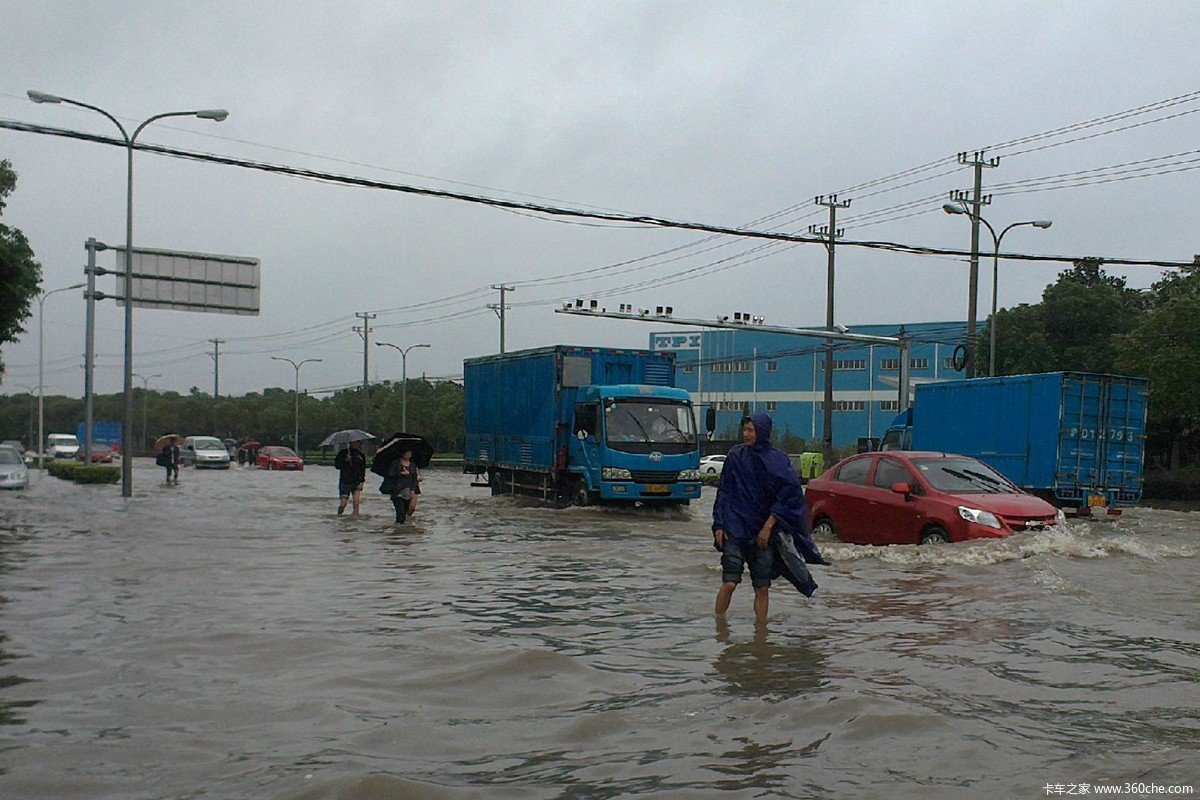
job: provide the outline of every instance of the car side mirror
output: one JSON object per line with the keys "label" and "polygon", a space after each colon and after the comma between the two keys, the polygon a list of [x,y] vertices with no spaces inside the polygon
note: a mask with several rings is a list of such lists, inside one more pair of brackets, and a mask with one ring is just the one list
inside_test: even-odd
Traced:
{"label": "car side mirror", "polygon": [[906,497],[912,493],[912,489],[908,483],[900,482],[892,484],[891,490],[895,493],[903,495]]}

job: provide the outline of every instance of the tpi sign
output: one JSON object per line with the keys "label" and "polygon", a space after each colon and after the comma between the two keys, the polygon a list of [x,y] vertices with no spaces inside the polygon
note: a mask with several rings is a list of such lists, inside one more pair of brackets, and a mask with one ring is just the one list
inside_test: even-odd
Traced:
{"label": "tpi sign", "polygon": [[701,346],[701,334],[655,334],[651,336],[651,350],[698,350]]}

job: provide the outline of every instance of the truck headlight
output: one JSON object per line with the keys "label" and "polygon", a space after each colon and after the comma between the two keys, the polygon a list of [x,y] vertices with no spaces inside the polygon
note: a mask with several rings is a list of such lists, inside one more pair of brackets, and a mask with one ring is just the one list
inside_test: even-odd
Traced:
{"label": "truck headlight", "polygon": [[701,475],[699,469],[687,469],[679,472],[678,477],[678,481],[697,481],[701,480]]}
{"label": "truck headlight", "polygon": [[964,506],[959,506],[958,509],[959,516],[965,520],[996,529],[1001,529],[1002,527],[998,519],[993,513]]}
{"label": "truck headlight", "polygon": [[602,479],[607,480],[632,480],[633,476],[630,470],[622,468],[615,468],[607,467],[602,469]]}

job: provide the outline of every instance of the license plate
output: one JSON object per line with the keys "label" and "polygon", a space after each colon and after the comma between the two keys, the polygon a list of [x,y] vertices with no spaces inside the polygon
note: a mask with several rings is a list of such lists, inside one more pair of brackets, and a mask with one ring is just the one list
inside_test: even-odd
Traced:
{"label": "license plate", "polygon": [[1087,505],[1090,507],[1106,507],[1108,503],[1106,495],[1094,494],[1088,496]]}
{"label": "license plate", "polygon": [[649,484],[646,488],[646,493],[653,494],[667,494],[671,491],[668,485],[656,484]]}

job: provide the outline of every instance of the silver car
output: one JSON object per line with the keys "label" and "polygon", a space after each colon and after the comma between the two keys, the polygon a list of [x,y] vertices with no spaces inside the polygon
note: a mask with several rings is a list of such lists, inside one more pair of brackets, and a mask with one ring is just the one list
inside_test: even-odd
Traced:
{"label": "silver car", "polygon": [[0,446],[0,488],[7,489],[23,489],[28,487],[29,483],[28,470],[20,453],[14,448],[10,446]]}
{"label": "silver car", "polygon": [[222,440],[209,436],[188,436],[180,447],[180,466],[192,466],[196,468],[229,469],[230,465],[229,454]]}

